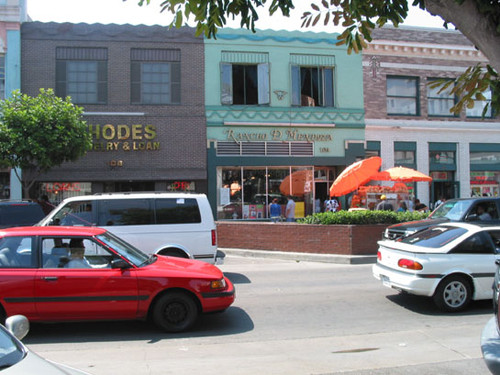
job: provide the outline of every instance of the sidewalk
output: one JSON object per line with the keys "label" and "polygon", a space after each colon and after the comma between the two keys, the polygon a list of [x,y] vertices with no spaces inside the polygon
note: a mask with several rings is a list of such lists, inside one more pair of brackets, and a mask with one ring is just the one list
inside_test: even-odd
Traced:
{"label": "sidewalk", "polygon": [[330,263],[349,264],[368,264],[376,262],[376,255],[349,255],[327,254],[304,253],[276,251],[256,250],[245,249],[223,248],[218,249],[228,255],[247,257],[266,258],[271,258],[287,260]]}

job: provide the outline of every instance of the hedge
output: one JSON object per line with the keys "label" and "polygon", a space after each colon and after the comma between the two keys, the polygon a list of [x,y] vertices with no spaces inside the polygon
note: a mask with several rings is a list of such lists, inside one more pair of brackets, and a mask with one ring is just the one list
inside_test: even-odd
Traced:
{"label": "hedge", "polygon": [[388,224],[392,224],[423,219],[429,216],[429,213],[420,212],[416,211],[412,212],[407,211],[405,212],[381,211],[376,210],[372,211],[368,210],[350,211],[341,210],[337,212],[326,212],[313,214],[301,219],[297,219],[297,223],[310,224],[330,225],[339,224],[347,225]]}

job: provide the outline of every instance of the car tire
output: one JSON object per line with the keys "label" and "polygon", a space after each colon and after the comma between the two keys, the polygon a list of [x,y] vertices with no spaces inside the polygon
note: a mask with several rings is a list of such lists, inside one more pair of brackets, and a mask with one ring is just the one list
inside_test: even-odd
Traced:
{"label": "car tire", "polygon": [[181,292],[171,292],[159,297],[153,308],[152,315],[153,322],[159,327],[168,332],[179,332],[187,330],[193,326],[198,317],[198,309],[196,304],[192,297],[185,293]]}
{"label": "car tire", "polygon": [[436,305],[440,310],[448,312],[456,312],[464,310],[467,307],[471,300],[472,294],[472,288],[470,282],[465,277],[457,275],[446,277],[440,284],[439,284],[433,296],[433,299]]}

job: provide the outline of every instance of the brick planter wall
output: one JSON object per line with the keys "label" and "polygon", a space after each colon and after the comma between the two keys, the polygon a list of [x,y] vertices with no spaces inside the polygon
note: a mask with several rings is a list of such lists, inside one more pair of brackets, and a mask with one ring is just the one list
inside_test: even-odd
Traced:
{"label": "brick planter wall", "polygon": [[311,225],[291,223],[250,222],[231,222],[217,222],[218,242],[218,248],[227,248],[261,250],[308,253],[350,255],[376,255],[379,241],[387,225]]}

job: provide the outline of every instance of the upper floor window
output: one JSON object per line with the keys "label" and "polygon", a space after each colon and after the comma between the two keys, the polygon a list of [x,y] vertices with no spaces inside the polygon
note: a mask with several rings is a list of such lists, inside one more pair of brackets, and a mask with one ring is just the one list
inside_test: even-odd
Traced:
{"label": "upper floor window", "polygon": [[309,106],[334,107],[334,79],[333,68],[329,67],[306,67],[294,65],[292,68],[292,105],[297,106]]}
{"label": "upper floor window", "polygon": [[74,103],[83,104],[105,104],[107,101],[107,49],[103,48],[84,48],[58,47],[56,50],[56,95],[63,97],[70,96]]}
{"label": "upper floor window", "polygon": [[483,94],[486,100],[482,101],[483,100],[476,100],[473,108],[466,108],[466,116],[469,117],[478,117],[478,118],[483,116],[483,112],[486,105],[489,104],[487,109],[484,115],[484,117],[491,118],[492,116],[491,105],[491,89],[487,89]]}
{"label": "upper floor window", "polygon": [[[450,111],[455,104],[455,96],[451,92],[453,85],[451,85],[445,90],[440,93],[441,86],[435,88],[427,87],[428,114],[430,116],[454,116]],[[429,83],[436,81],[436,79],[429,79],[428,82]]]}
{"label": "upper floor window", "polygon": [[419,84],[419,79],[415,77],[393,77],[387,76],[387,114],[392,115],[419,115],[419,92],[418,88]]}
{"label": "upper floor window", "polygon": [[257,64],[249,64],[221,63],[221,103],[224,105],[246,105],[269,104],[269,64],[265,63]]}
{"label": "upper floor window", "polygon": [[168,49],[131,49],[131,104],[179,104],[181,100],[180,94],[181,88],[180,75],[180,51]]}

